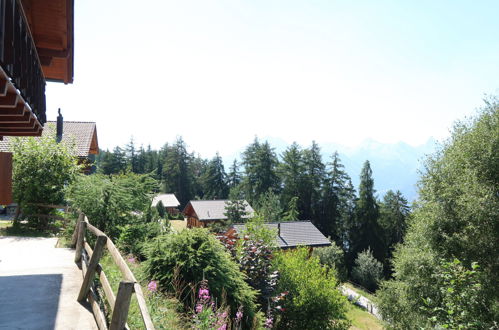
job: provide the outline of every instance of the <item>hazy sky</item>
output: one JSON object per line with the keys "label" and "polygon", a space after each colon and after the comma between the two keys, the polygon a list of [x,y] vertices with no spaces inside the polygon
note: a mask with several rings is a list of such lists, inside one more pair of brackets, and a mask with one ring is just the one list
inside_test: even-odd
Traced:
{"label": "hazy sky", "polygon": [[499,1],[332,1],[279,1],[265,0],[231,1],[187,0],[171,1],[77,0],[75,4],[75,76],[73,85],[49,83],[47,88],[48,118],[54,120],[61,106],[65,120],[96,121],[100,148],[110,148],[127,143],[132,134],[137,142],[157,148],[181,134],[190,148],[210,158],[218,151],[223,155],[231,154],[250,143],[254,137],[275,137],[308,145],[313,138],[320,143],[335,143],[352,146],[368,138],[387,143],[402,141],[414,145],[422,144],[431,136],[440,139],[447,136],[453,121],[475,112],[485,94],[499,94]]}

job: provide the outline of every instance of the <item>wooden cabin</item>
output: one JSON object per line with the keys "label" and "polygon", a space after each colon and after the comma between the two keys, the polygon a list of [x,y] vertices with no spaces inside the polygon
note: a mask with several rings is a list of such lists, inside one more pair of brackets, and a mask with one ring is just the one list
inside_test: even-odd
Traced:
{"label": "wooden cabin", "polygon": [[[331,246],[331,242],[318,230],[312,222],[308,221],[287,221],[289,222],[271,223],[266,223],[263,225],[276,232],[276,245],[282,249],[290,249],[302,246],[307,246],[312,250],[313,248]],[[239,234],[244,232],[246,228],[245,224],[233,224],[228,230],[226,234],[229,237],[238,239]]]}
{"label": "wooden cabin", "polygon": [[168,214],[172,215],[176,215],[180,213],[179,209],[177,208],[181,205],[174,194],[161,194],[154,197],[152,203],[152,207],[156,207],[159,202],[161,201],[161,202],[165,208]]}
{"label": "wooden cabin", "polygon": [[[46,119],[46,112],[45,89],[46,81],[61,82],[67,84],[73,82],[73,65],[74,49],[73,45],[74,25],[74,0],[0,0],[0,140],[7,136],[41,136]],[[12,192],[10,188],[12,177],[12,163],[11,156],[4,155],[0,157],[0,188],[0,204],[9,204],[12,200]]]}
{"label": "wooden cabin", "polygon": [[[187,228],[200,227],[205,227],[209,224],[225,220],[227,220],[226,211],[228,200],[200,200],[196,201],[190,201],[183,210],[184,215],[187,219]],[[255,214],[253,209],[245,199],[243,202],[245,206],[245,214],[242,218],[250,218]]]}

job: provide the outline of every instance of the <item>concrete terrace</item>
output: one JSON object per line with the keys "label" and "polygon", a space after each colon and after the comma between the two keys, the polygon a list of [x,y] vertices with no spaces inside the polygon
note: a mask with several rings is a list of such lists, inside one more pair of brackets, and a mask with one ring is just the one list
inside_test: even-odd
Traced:
{"label": "concrete terrace", "polygon": [[0,329],[97,329],[93,315],[88,305],[84,305],[77,302],[78,293],[82,283],[82,274],[74,262],[74,249],[56,248],[57,238],[23,237],[10,237],[0,237]]}

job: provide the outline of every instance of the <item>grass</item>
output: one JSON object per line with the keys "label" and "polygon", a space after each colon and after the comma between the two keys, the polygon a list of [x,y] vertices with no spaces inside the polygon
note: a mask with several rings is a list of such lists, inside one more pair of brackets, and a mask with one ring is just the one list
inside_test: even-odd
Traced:
{"label": "grass", "polygon": [[13,226],[13,221],[8,220],[6,221],[2,220],[0,223],[0,236],[12,236],[35,237],[50,237],[54,236],[53,232],[49,231],[50,230],[45,231],[41,231],[30,227],[26,224],[20,222],[18,226]]}
{"label": "grass", "polygon": [[173,229],[178,232],[182,231],[182,230],[187,228],[186,221],[182,220],[170,220],[170,223]]}
{"label": "grass", "polygon": [[374,316],[363,309],[355,305],[350,303],[350,309],[348,310],[347,317],[352,321],[351,330],[364,329],[375,330],[379,329],[383,329],[382,321],[379,320]]}
{"label": "grass", "polygon": [[377,298],[376,297],[376,296],[359,287],[348,282],[343,283],[343,285],[348,288],[354,290],[354,291],[370,300],[371,302],[376,303]]}
{"label": "grass", "polygon": [[[147,290],[147,283],[143,283],[142,287],[153,323],[157,329],[185,329],[190,327],[180,314],[181,304],[176,300],[166,296],[158,292],[152,293]],[[122,274],[110,256],[106,254],[102,258],[100,262],[116,296],[119,283],[122,279]],[[131,329],[145,329],[135,295],[133,295],[131,303],[128,318],[128,324]],[[134,274],[140,273],[141,265],[136,263],[127,263]]]}

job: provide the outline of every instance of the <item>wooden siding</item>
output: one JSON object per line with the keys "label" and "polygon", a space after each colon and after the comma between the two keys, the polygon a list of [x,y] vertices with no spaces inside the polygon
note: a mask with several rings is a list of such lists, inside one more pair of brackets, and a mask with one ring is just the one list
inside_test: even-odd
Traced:
{"label": "wooden siding", "polygon": [[0,204],[7,205],[12,203],[12,154],[10,153],[0,152]]}

